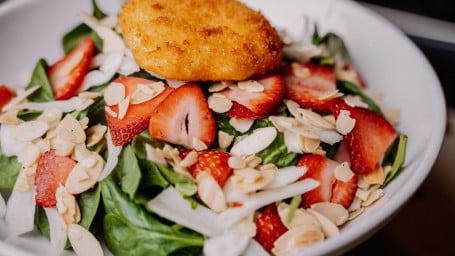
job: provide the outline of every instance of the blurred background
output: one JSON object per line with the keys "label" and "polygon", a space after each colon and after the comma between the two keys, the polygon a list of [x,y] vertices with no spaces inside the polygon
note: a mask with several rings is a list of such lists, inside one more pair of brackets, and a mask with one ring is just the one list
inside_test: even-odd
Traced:
{"label": "blurred background", "polygon": [[455,255],[455,139],[455,0],[356,0],[361,4],[380,14],[400,28],[420,48],[434,68],[441,82],[445,95],[447,107],[447,128],[444,142],[437,160],[430,174],[416,193],[391,222],[374,236],[352,250],[346,253],[346,256],[359,255]]}

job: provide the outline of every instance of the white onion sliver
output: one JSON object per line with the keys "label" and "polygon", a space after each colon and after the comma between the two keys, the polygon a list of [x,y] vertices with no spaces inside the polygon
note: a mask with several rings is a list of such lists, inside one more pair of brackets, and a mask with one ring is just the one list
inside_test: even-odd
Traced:
{"label": "white onion sliver", "polygon": [[4,199],[1,193],[0,194],[0,218],[3,218],[5,216],[6,212],[6,204]]}
{"label": "white onion sliver", "polygon": [[64,221],[56,208],[44,208],[49,223],[50,239],[51,247],[52,251],[51,255],[60,255],[64,250],[66,244],[67,238],[67,227]]}
{"label": "white onion sliver", "polygon": [[16,156],[18,155],[20,150],[24,144],[24,142],[16,139],[12,136],[12,132],[16,126],[15,125],[7,124],[4,124],[0,125],[0,141],[1,149],[3,154],[9,157],[12,156]]}
{"label": "white onion sliver", "polygon": [[122,146],[116,146],[113,144],[111,135],[109,129],[108,129],[105,136],[106,136],[108,153],[108,157],[105,164],[104,168],[97,181],[101,181],[108,176],[113,170],[117,164],[118,162],[118,156],[120,155],[122,148]]}
{"label": "white onion sliver", "polygon": [[103,41],[103,47],[102,52],[123,51],[126,47],[126,46],[122,38],[114,31],[110,28],[101,25],[97,19],[87,14],[82,15],[83,22],[97,33]]}
{"label": "white onion sliver", "polygon": [[34,228],[35,202],[35,191],[33,181],[28,183],[32,186],[29,191],[21,191],[16,189],[17,183],[18,185],[21,179],[18,178],[13,189],[11,194],[8,200],[6,210],[5,219],[12,234],[17,235],[23,234],[33,230]]}
{"label": "white onion sliver", "polygon": [[323,130],[319,131],[320,140],[331,145],[332,145],[342,140],[343,138],[343,136],[337,132],[336,131],[324,130],[326,131]]}
{"label": "white onion sliver", "polygon": [[267,256],[271,255],[256,241],[257,240],[251,239],[246,249],[244,250],[242,255],[245,256]]}
{"label": "white onion sliver", "polygon": [[121,64],[119,68],[118,73],[119,73],[126,76],[132,74],[132,73],[140,71],[140,69],[139,65],[135,62],[133,58],[128,55],[125,55]]}
{"label": "white onion sliver", "polygon": [[83,99],[77,96],[67,100],[54,101],[48,102],[30,102],[24,103],[18,106],[21,109],[37,110],[41,110],[43,111],[47,109],[54,108],[60,109],[61,111],[66,113],[71,112],[77,110],[82,110],[86,108],[91,105],[94,101],[93,99]]}
{"label": "white onion sliver", "polygon": [[204,245],[203,250],[205,256],[233,256],[242,255],[242,253],[247,247],[251,239],[250,237],[237,233],[235,228],[234,228],[221,235],[213,237],[205,241]]}
{"label": "white onion sliver", "polygon": [[300,140],[297,134],[286,130],[284,132],[284,142],[287,148],[288,152],[303,153],[303,152],[300,145]]}
{"label": "white onion sliver", "polygon": [[259,128],[254,130],[251,134],[247,136],[237,143],[232,147],[231,152],[234,155],[249,155],[254,154],[268,147],[275,139],[277,135],[277,130],[273,127],[267,127],[263,128]]}
{"label": "white onion sliver", "polygon": [[168,187],[157,196],[147,203],[147,208],[164,218],[187,227],[210,237],[212,237],[223,233],[223,228],[218,222],[218,215],[211,210],[199,204],[195,209],[192,208],[190,203],[186,200],[172,187]]}
{"label": "white onion sliver", "polygon": [[223,224],[226,229],[230,227],[241,219],[251,214],[256,210],[271,203],[289,198],[298,195],[302,194],[315,188],[319,186],[319,182],[313,179],[308,178],[298,182],[289,185],[284,187],[262,191],[256,194],[251,196],[249,200],[245,201],[241,207],[231,208],[227,210],[220,214],[218,222]]}
{"label": "white onion sliver", "polygon": [[273,181],[265,187],[262,189],[266,190],[269,189],[273,189],[285,186],[296,181],[305,174],[307,170],[307,166],[289,166],[282,168],[278,169],[275,173],[275,177]]}
{"label": "white onion sliver", "polygon": [[251,127],[253,124],[255,119],[250,119],[236,118],[232,118],[229,120],[229,124],[235,129],[238,131],[243,133],[248,131]]}
{"label": "white onion sliver", "polygon": [[187,83],[186,81],[175,80],[171,80],[170,79],[166,80],[166,82],[169,86],[173,88],[177,88]]}
{"label": "white onion sliver", "polygon": [[115,51],[108,53],[104,54],[102,58],[99,59],[99,70],[93,70],[87,73],[87,74],[83,81],[82,90],[86,90],[92,87],[107,83],[115,74],[121,66],[124,58],[124,51]]}

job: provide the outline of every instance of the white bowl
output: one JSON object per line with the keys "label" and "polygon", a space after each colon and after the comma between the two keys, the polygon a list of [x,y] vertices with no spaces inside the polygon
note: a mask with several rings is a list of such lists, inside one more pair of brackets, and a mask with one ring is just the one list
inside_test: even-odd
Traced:
{"label": "white bowl", "polygon": [[[322,31],[334,30],[344,38],[354,60],[364,77],[369,88],[383,93],[386,105],[399,108],[401,120],[397,130],[408,135],[408,146],[405,167],[399,177],[386,187],[385,196],[362,215],[342,228],[340,235],[304,250],[308,255],[340,254],[360,243],[372,235],[391,219],[414,193],[428,174],[438,154],[442,142],[446,121],[445,102],[440,84],[430,64],[416,46],[396,28],[380,16],[352,1],[308,0],[246,0],[252,7],[261,10],[277,28],[285,28],[297,36],[303,28],[304,15],[317,20]],[[0,82],[14,86],[24,86],[28,82],[23,76],[30,73],[39,57],[52,63],[63,54],[60,42],[63,34],[80,22],[79,17],[84,12],[92,13],[90,0],[79,1],[69,0],[46,0],[36,1],[14,0],[0,5]],[[42,254],[49,246],[48,241],[36,235],[28,235],[17,240],[4,241],[7,236],[4,222],[0,220],[0,252],[12,255],[20,255],[19,250],[23,255]],[[100,1],[101,7],[110,7],[110,13],[118,7],[120,1]]]}

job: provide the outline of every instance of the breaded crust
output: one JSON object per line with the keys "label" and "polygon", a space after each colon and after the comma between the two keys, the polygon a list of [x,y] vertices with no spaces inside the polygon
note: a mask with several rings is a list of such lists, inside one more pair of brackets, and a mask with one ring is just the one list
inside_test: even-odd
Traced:
{"label": "breaded crust", "polygon": [[124,37],[132,52],[137,63],[144,69],[169,79],[188,81],[240,80],[265,73],[280,66],[282,56],[282,42],[277,32],[262,14],[235,0],[131,0],[124,5],[119,15],[119,23]]}

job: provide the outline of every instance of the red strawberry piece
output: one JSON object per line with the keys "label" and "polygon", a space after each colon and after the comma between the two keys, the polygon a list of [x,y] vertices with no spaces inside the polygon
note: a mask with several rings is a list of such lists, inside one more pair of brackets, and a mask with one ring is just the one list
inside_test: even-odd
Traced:
{"label": "red strawberry piece", "polygon": [[51,85],[53,90],[54,98],[57,100],[64,100],[73,97],[80,89],[85,76],[88,71],[94,54],[95,46],[93,39],[91,37],[87,37],[75,48],[61,59],[48,68],[47,73]]}
{"label": "red strawberry piece", "polygon": [[345,182],[336,179],[334,175],[334,170],[339,164],[339,163],[319,154],[307,154],[300,159],[297,166],[307,166],[307,172],[300,179],[311,178],[320,182],[320,186],[312,190],[307,192],[302,195],[302,206],[305,208],[309,208],[312,204],[320,202],[332,202],[337,203],[348,209],[354,198],[357,187],[357,181],[358,177],[354,174],[352,178],[349,181]]}
{"label": "red strawberry piece", "polygon": [[270,251],[274,248],[274,243],[279,237],[285,233],[288,229],[282,222],[280,217],[278,213],[276,204],[271,204],[266,207],[264,211],[257,216],[256,221],[256,234],[254,238],[265,250]]}
{"label": "red strawberry piece", "polygon": [[282,77],[276,74],[266,74],[254,80],[258,82],[264,87],[264,90],[260,92],[250,92],[239,88],[235,86],[230,87],[220,93],[224,95],[234,103],[232,108],[227,113],[229,116],[237,118],[262,118],[275,111],[277,106],[280,104],[284,94],[284,85]]}
{"label": "red strawberry piece", "polygon": [[[197,177],[198,173],[202,171],[206,171],[211,174],[220,186],[222,187],[225,183],[228,177],[232,174],[233,170],[228,164],[228,161],[230,157],[230,154],[226,152],[216,150],[207,150],[199,151],[197,161],[194,165],[188,167],[188,171],[191,173],[193,177]],[[186,153],[182,153],[183,157],[187,154]]]}
{"label": "red strawberry piece", "polygon": [[6,104],[15,96],[15,91],[9,87],[5,85],[0,85],[0,112]]}
{"label": "red strawberry piece", "polygon": [[35,188],[36,192],[35,196],[35,200],[37,204],[43,207],[56,207],[56,196],[55,198],[56,191],[60,183],[63,185],[65,184],[68,176],[77,162],[68,156],[61,156],[57,155],[55,150],[51,150],[46,152],[41,156],[36,169],[35,182]]}
{"label": "red strawberry piece", "polygon": [[351,132],[347,134],[343,140],[344,145],[348,152],[352,170],[358,174],[365,174],[373,171],[380,162],[386,151],[396,138],[397,134],[393,126],[382,116],[368,109],[357,107],[350,109],[350,117],[356,120],[355,126]]}
{"label": "red strawberry piece", "polygon": [[[106,117],[113,143],[118,146],[123,145],[129,142],[137,135],[148,128],[149,123],[152,112],[158,104],[166,98],[173,90],[171,87],[166,86],[164,91],[153,98],[140,104],[129,104],[126,114],[122,119],[113,116],[106,111]],[[120,77],[113,81],[115,82],[123,84],[125,88],[125,96],[131,96],[140,84],[150,84],[155,82],[153,81],[135,77]],[[119,111],[118,105],[108,106],[113,112],[118,113]]]}
{"label": "red strawberry piece", "polygon": [[195,84],[186,84],[179,87],[169,94],[154,110],[150,119],[149,128],[150,136],[153,138],[175,144],[181,145],[187,148],[194,148],[193,142],[195,138],[202,142],[208,147],[214,142],[216,130],[215,127],[215,121],[204,94],[200,87]]}
{"label": "red strawberry piece", "polygon": [[286,90],[286,96],[290,99],[298,103],[302,107],[307,108],[326,113],[331,113],[342,106],[346,105],[343,100],[339,98],[325,99],[320,99],[320,97],[336,89],[336,78],[333,69],[327,66],[314,64],[306,62],[295,62],[284,67],[283,71]]}

